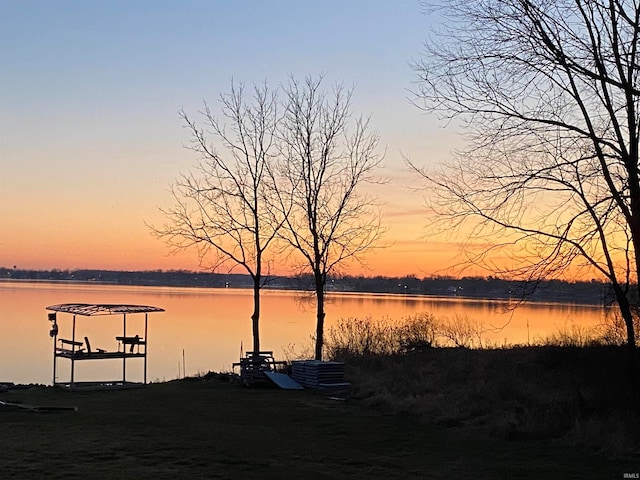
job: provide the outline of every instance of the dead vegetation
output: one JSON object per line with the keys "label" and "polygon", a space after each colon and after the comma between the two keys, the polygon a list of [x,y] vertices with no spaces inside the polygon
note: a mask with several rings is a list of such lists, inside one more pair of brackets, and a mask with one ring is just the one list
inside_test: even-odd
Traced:
{"label": "dead vegetation", "polygon": [[627,348],[609,341],[597,332],[580,329],[564,329],[532,346],[513,346],[505,348],[459,348],[481,345],[481,333],[473,322],[439,324],[431,315],[419,315],[394,324],[391,320],[346,319],[330,332],[328,348],[332,359],[346,361],[348,378],[354,385],[354,396],[368,405],[417,414],[423,419],[443,425],[479,429],[495,437],[506,439],[559,439],[563,442],[620,457],[638,452],[640,418],[637,397],[629,386]]}

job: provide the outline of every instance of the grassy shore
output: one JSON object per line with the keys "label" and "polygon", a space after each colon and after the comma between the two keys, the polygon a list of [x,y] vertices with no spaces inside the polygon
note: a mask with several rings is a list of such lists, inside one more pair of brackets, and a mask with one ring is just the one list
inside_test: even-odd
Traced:
{"label": "grassy shore", "polygon": [[[398,413],[409,412],[430,422],[453,427],[511,441],[534,440],[553,440],[559,443],[620,458],[640,452],[640,407],[628,381],[626,366],[626,348],[610,346],[586,347],[562,347],[541,346],[483,350],[435,348],[412,354],[381,357],[356,357],[348,361],[349,374],[354,382],[353,397],[365,405],[382,408]],[[375,377],[370,376],[372,371],[379,372]]]}
{"label": "grassy shore", "polygon": [[551,440],[620,458],[640,452],[640,388],[637,370],[638,358],[621,342],[620,325],[614,324],[593,331],[577,328],[561,331],[531,346],[486,347],[481,340],[481,326],[468,319],[444,323],[429,315],[417,315],[400,322],[365,319],[342,319],[339,329],[330,329],[328,349],[332,358],[345,361],[354,386],[352,397],[369,406],[379,406],[394,412],[407,412],[437,424],[477,430],[492,437],[510,440]]}
{"label": "grassy shore", "polygon": [[517,479],[622,478],[624,473],[640,471],[640,460],[630,455],[616,458],[602,452],[596,453],[552,439],[510,438],[495,435],[464,422],[449,426],[411,408],[393,408],[394,402],[373,401],[366,393],[370,387],[355,377],[362,374],[364,366],[351,366],[356,384],[352,394],[336,398],[318,391],[287,391],[263,388],[247,389],[231,383],[223,376],[212,375],[202,378],[153,384],[141,389],[113,391],[70,392],[50,387],[33,387],[0,393],[0,400],[34,405],[75,406],[78,410],[40,413],[0,408],[2,427],[0,446],[2,479],[136,478],[141,479],[255,478],[268,479],[300,478],[321,479],[346,478],[430,478]]}

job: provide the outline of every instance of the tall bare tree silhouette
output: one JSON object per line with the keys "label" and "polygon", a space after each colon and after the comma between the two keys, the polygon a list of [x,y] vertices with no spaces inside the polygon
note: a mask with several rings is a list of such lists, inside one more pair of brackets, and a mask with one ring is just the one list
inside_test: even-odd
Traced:
{"label": "tall bare tree silhouette", "polygon": [[325,313],[325,289],[328,275],[350,261],[361,261],[364,253],[374,248],[384,231],[375,197],[363,191],[364,184],[378,181],[375,172],[383,157],[377,152],[378,136],[368,133],[368,120],[362,117],[353,119],[350,112],[352,91],[337,85],[330,94],[322,90],[323,76],[317,78],[307,77],[302,83],[293,78],[283,88],[285,96],[282,125],[279,130],[282,143],[282,158],[278,188],[282,206],[292,210],[285,216],[285,227],[279,232],[302,260],[298,265],[301,271],[312,273],[316,298],[315,359],[322,359]]}
{"label": "tall bare tree silhouette", "polygon": [[[636,344],[634,320],[638,313],[640,261],[640,171],[638,161],[640,78],[639,42],[640,28],[640,4],[636,1],[555,0],[445,0],[435,7],[444,18],[441,29],[427,42],[424,57],[414,66],[419,76],[415,104],[448,120],[460,119],[467,134],[468,145],[440,169],[428,169],[409,162],[428,184],[431,207],[439,214],[441,230],[459,226],[471,238],[468,261],[499,273],[534,281],[581,269],[595,272],[609,281],[625,325],[627,345],[633,350]],[[497,255],[504,257],[499,265]]]}
{"label": "tall bare tree silhouette", "polygon": [[254,352],[260,351],[260,291],[270,271],[270,257],[267,252],[283,223],[283,218],[278,213],[284,211],[273,206],[274,188],[273,164],[278,151],[276,130],[279,116],[277,95],[265,85],[254,85],[249,96],[243,84],[232,83],[230,93],[220,95],[220,109],[223,121],[219,120],[206,103],[201,113],[202,128],[183,111],[179,113],[191,137],[188,147],[200,157],[199,166],[189,173],[181,176],[172,188],[175,205],[163,211],[168,221],[162,227],[152,227],[155,234],[166,239],[173,248],[179,250],[196,246],[202,262],[208,261],[212,270],[241,268],[253,279],[253,312],[251,316]]}

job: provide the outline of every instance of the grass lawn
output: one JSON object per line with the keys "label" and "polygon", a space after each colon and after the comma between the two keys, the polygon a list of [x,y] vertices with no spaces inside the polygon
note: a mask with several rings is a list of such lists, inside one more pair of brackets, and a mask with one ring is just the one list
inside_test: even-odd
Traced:
{"label": "grass lawn", "polygon": [[639,460],[614,459],[557,444],[553,441],[516,440],[512,441],[491,437],[471,428],[448,428],[431,424],[406,413],[390,413],[389,409],[368,407],[358,400],[335,400],[317,392],[268,389],[248,389],[220,380],[188,379],[150,385],[145,388],[114,391],[70,392],[50,387],[37,387],[0,393],[0,400],[35,405],[77,406],[77,412],[65,411],[38,413],[0,408],[2,431],[0,438],[0,478],[5,479],[88,479],[190,479],[240,478],[281,479],[292,478],[343,479],[356,478],[379,479],[401,478],[466,479],[622,479],[624,473],[640,472]]}

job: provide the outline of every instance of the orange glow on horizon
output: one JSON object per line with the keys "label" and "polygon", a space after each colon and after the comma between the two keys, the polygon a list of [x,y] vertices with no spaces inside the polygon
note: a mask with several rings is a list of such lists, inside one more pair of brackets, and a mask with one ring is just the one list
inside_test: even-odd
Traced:
{"label": "orange glow on horizon", "polygon": [[[212,271],[199,263],[195,248],[171,254],[165,242],[152,236],[146,226],[142,225],[125,236],[108,229],[98,232],[74,232],[70,235],[52,232],[46,236],[3,233],[0,249],[0,267],[41,270],[60,269],[92,269],[137,271],[158,270]],[[364,266],[355,262],[343,265],[338,272],[351,276],[375,276],[400,277],[413,275],[419,278],[437,275],[452,276],[490,276],[491,272],[477,268],[459,268],[464,257],[459,244],[427,239],[401,240],[389,246],[372,251],[363,260]],[[573,280],[588,280],[599,277],[590,269],[584,270],[573,268],[566,272],[565,278]],[[270,274],[287,276],[298,272],[286,265],[276,263]],[[232,268],[233,273],[246,273],[241,267]],[[225,274],[230,269],[225,267],[217,271]]]}
{"label": "orange glow on horizon", "polygon": [[[8,211],[0,225],[0,267],[41,270],[60,269],[93,269],[138,271],[147,270],[166,270],[211,271],[199,262],[196,250],[192,249],[173,254],[163,240],[154,237],[145,223],[160,225],[165,219],[158,210],[135,204],[129,208],[122,205],[105,204],[97,206],[66,198],[61,195],[48,202],[52,210],[64,212],[56,216],[50,214],[51,209],[38,209],[38,202],[23,205],[22,208]],[[429,221],[419,198],[403,197],[396,190],[394,199],[395,205],[388,206],[387,222],[390,228],[381,243],[388,246],[373,250],[363,260],[364,266],[356,262],[343,265],[339,273],[349,275],[400,277],[414,275],[419,278],[437,275],[454,276],[489,276],[491,272],[477,268],[461,269],[460,265],[466,258],[457,239],[432,237],[424,234]],[[563,277],[570,280],[600,278],[589,269],[583,270],[571,268]],[[298,273],[288,266],[277,262],[271,274],[286,276]],[[159,204],[166,203],[166,197],[153,199]],[[241,268],[235,267],[232,273],[245,273]],[[506,258],[496,262],[504,263]]]}

